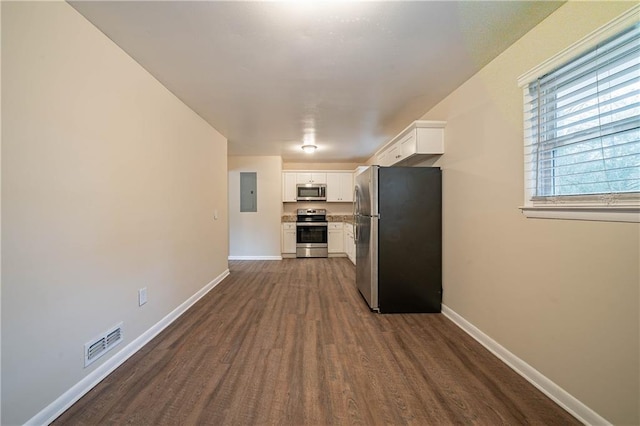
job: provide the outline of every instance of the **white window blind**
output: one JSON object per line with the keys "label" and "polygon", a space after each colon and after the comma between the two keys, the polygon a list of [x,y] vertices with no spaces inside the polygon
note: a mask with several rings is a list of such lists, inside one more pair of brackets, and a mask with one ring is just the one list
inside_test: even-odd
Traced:
{"label": "white window blind", "polygon": [[576,198],[593,198],[607,204],[616,198],[637,197],[640,192],[640,24],[636,23],[573,60],[534,80],[524,87],[525,135],[525,183],[530,202],[549,203]]}

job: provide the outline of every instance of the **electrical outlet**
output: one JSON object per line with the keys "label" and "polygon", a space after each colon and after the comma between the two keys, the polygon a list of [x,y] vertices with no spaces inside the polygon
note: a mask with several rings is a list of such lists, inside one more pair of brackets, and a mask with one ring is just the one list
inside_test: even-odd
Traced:
{"label": "electrical outlet", "polygon": [[147,288],[145,287],[140,289],[139,289],[138,293],[139,299],[139,306],[141,306],[147,303]]}

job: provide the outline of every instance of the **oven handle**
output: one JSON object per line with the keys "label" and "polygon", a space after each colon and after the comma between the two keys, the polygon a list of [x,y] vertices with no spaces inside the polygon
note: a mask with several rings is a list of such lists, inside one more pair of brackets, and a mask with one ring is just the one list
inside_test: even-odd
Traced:
{"label": "oven handle", "polygon": [[328,226],[328,222],[307,222],[309,223],[303,222],[297,222],[296,225],[298,227],[311,227],[324,226]]}

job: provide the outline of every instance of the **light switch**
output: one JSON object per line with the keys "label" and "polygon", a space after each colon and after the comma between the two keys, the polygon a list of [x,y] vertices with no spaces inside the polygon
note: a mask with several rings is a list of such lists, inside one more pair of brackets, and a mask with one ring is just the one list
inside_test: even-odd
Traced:
{"label": "light switch", "polygon": [[139,289],[138,295],[139,297],[139,306],[141,306],[147,303],[147,289],[146,287],[144,288]]}

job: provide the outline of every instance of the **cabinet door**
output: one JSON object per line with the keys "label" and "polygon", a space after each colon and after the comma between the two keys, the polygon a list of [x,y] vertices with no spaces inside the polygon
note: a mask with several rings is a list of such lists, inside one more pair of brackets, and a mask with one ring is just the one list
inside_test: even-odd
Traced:
{"label": "cabinet door", "polygon": [[343,251],[344,250],[340,250],[342,244],[337,240],[341,237],[342,232],[338,231],[328,231],[328,253],[338,253]]}
{"label": "cabinet door", "polygon": [[420,154],[444,154],[444,128],[421,128],[416,130],[416,152]]}
{"label": "cabinet door", "polygon": [[296,254],[296,234],[295,223],[285,223],[282,227],[282,253],[290,254],[291,253]]}
{"label": "cabinet door", "polygon": [[302,172],[296,174],[296,182],[299,184],[311,183],[315,183],[326,184],[327,173],[310,172]]}
{"label": "cabinet door", "polygon": [[344,253],[344,238],[342,226],[342,223],[330,223],[328,230],[328,253]]}
{"label": "cabinet door", "polygon": [[386,166],[387,160],[387,151],[384,151],[377,156],[375,165],[376,164],[380,166]]}
{"label": "cabinet door", "polygon": [[351,258],[351,245],[354,241],[353,240],[353,235],[352,230],[351,232],[349,228],[350,224],[344,224],[344,250],[347,255],[347,257]]}
{"label": "cabinet door", "polygon": [[379,165],[385,167],[390,166],[396,162],[395,156],[397,155],[397,147],[393,146],[382,153],[379,159]]}
{"label": "cabinet door", "polygon": [[413,155],[417,153],[416,146],[416,134],[415,129],[406,135],[400,143],[401,145],[402,159],[408,158]]}
{"label": "cabinet door", "polygon": [[327,173],[311,173],[311,175],[312,183],[327,184]]}
{"label": "cabinet door", "polygon": [[355,264],[355,244],[353,230],[353,226],[350,224],[344,224],[345,244],[345,251],[347,255],[351,262]]}
{"label": "cabinet door", "polygon": [[283,202],[296,202],[296,182],[297,174],[293,172],[283,172],[282,176],[283,190]]}
{"label": "cabinet door", "polygon": [[390,166],[400,161],[402,157],[401,152],[401,148],[399,144],[395,144],[387,150],[384,155],[384,163],[379,164],[382,166]]}
{"label": "cabinet door", "polygon": [[350,236],[350,246],[349,244],[350,259],[355,266],[356,263],[356,247],[354,237],[352,233]]}
{"label": "cabinet door", "polygon": [[299,184],[312,183],[312,180],[311,173],[296,173],[296,183]]}
{"label": "cabinet door", "polygon": [[353,173],[341,173],[341,188],[342,192],[341,201],[344,202],[353,202],[354,200],[353,198],[354,192]]}
{"label": "cabinet door", "polygon": [[341,182],[341,178],[340,173],[326,173],[327,197],[327,202],[340,202],[342,195]]}
{"label": "cabinet door", "polygon": [[348,172],[330,172],[326,173],[327,191],[327,202],[353,202],[353,174]]}

